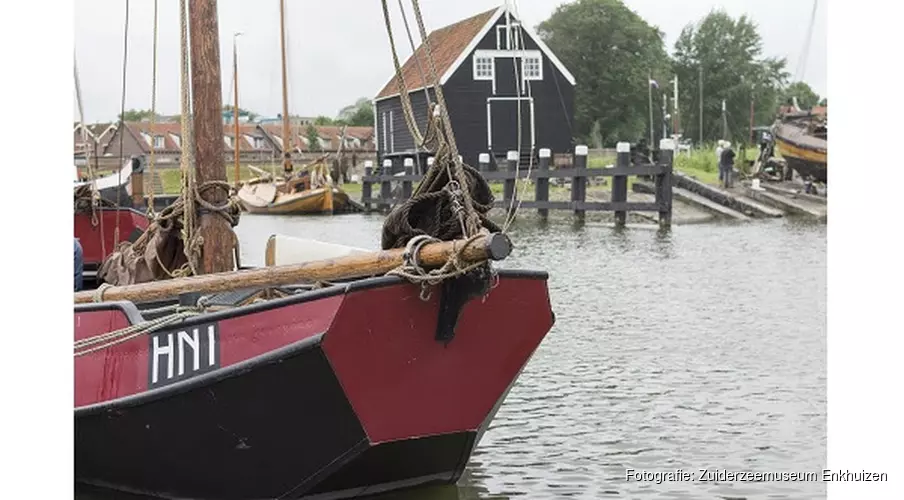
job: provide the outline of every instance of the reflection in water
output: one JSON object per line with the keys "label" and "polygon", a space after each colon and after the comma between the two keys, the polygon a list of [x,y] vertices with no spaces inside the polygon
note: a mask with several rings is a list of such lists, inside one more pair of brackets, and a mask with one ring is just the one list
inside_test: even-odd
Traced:
{"label": "reflection in water", "polygon": [[[593,221],[573,226],[568,217],[551,216],[548,224],[538,222],[534,216],[522,217],[511,228],[516,251],[501,267],[549,269],[551,301],[558,321],[511,392],[474,455],[459,486],[427,489],[375,498],[434,500],[600,498],[617,495],[629,498],[784,498],[801,500],[826,497],[825,483],[778,483],[648,482],[626,481],[626,468],[652,471],[720,469],[735,471],[819,471],[826,463],[825,225],[781,220],[738,225],[696,225],[675,227],[671,232],[633,228],[621,230]],[[262,264],[266,237],[276,232],[378,249],[383,218],[378,215],[351,215],[331,218],[244,216],[237,230],[241,238],[244,264]]]}

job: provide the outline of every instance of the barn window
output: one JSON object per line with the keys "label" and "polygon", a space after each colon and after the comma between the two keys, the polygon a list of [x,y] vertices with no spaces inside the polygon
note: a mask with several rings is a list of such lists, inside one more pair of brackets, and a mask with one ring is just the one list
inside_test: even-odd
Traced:
{"label": "barn window", "polygon": [[388,122],[387,113],[383,111],[382,118],[382,129],[383,147],[384,153],[389,151],[388,138]]}
{"label": "barn window", "polygon": [[494,76],[494,65],[493,58],[488,56],[479,56],[475,55],[474,60],[474,80],[493,80]]}
{"label": "barn window", "polygon": [[541,56],[527,56],[522,59],[522,70],[525,80],[542,80],[542,61]]}
{"label": "barn window", "polygon": [[496,31],[497,50],[520,50],[521,46],[521,36],[519,30],[519,24],[515,22],[511,24],[511,28],[506,25],[497,26]]}
{"label": "barn window", "polygon": [[394,111],[390,110],[389,115],[389,123],[390,131],[389,129],[390,147],[390,151],[395,153],[394,140],[394,129],[393,112]]}

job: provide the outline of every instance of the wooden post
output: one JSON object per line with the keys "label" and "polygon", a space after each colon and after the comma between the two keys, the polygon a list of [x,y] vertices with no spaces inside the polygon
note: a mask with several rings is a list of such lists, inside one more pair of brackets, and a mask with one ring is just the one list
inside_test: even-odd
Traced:
{"label": "wooden post", "polygon": [[[585,201],[586,172],[588,156],[588,147],[585,145],[577,145],[575,149],[573,160],[573,166],[576,171],[575,175],[572,179],[571,194],[571,201],[574,203],[581,203]],[[585,215],[585,209],[574,208],[574,213],[579,220],[583,220]]]}
{"label": "wooden post", "polygon": [[[412,180],[402,180],[402,198],[407,200],[411,197],[412,193]],[[404,161],[404,175],[409,176],[414,175],[414,160],[411,158],[406,158]]]}
{"label": "wooden post", "polygon": [[372,196],[372,183],[368,180],[366,178],[373,175],[373,161],[367,160],[364,164],[364,173],[365,179],[362,180],[362,201],[364,205],[365,212],[369,213],[371,211],[372,207],[370,200]]}
{"label": "wooden post", "polygon": [[[194,118],[196,178],[198,185],[213,181],[226,182],[223,123],[217,4],[217,0],[189,0],[189,12],[192,98]],[[218,214],[201,210],[198,232],[203,239],[201,273],[214,273],[235,270],[234,252],[237,240],[229,222]],[[228,192],[223,189],[211,189],[204,192],[204,200],[216,206],[222,206],[227,200]]]}
{"label": "wooden post", "polygon": [[[144,179],[142,170],[137,172],[133,171],[131,178],[132,200],[134,206],[141,206],[145,204],[144,185]],[[153,190],[153,186],[151,186],[151,190]]]}
{"label": "wooden post", "polygon": [[[627,201],[628,187],[628,177],[623,175],[613,176],[612,185],[612,192],[611,199],[613,203]],[[631,166],[630,142],[618,142],[616,148],[617,153],[616,168],[622,168]],[[617,227],[625,227],[627,212],[623,210],[615,210],[615,223]]]}
{"label": "wooden post", "polygon": [[656,201],[659,206],[659,218],[660,228],[666,229],[671,227],[672,211],[672,178],[673,162],[675,145],[673,140],[669,139],[663,139],[660,143],[660,149],[661,153],[660,162],[665,168],[665,172],[661,174],[657,175],[655,188],[656,196]]}
{"label": "wooden post", "polygon": [[479,171],[482,173],[489,172],[490,166],[490,155],[487,153],[481,153],[479,156]]}
{"label": "wooden post", "polygon": [[391,159],[385,159],[383,163],[383,167],[380,174],[381,177],[380,210],[387,213],[391,208],[392,204],[391,200],[392,194],[391,176],[392,176],[393,163]]}
{"label": "wooden post", "polygon": [[[549,200],[549,179],[546,177],[542,177],[538,176],[535,186],[535,201],[540,202],[545,202]],[[549,171],[551,155],[551,150],[547,148],[541,148],[539,151],[539,159],[538,170],[541,174]],[[543,218],[547,218],[549,209],[543,208],[538,209],[538,214]]]}
{"label": "wooden post", "polygon": [[[516,180],[514,176],[510,179],[508,178],[504,180],[504,185],[503,196],[504,202],[509,203],[515,198],[515,190]],[[517,174],[519,158],[519,151],[507,151],[507,171],[513,175]]]}

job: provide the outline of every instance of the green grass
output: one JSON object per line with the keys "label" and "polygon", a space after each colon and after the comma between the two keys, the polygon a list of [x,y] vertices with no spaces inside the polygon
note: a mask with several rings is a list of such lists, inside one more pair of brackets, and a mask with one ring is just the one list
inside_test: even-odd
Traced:
{"label": "green grass", "polygon": [[[674,166],[676,170],[696,178],[702,182],[713,185],[719,185],[718,162],[716,156],[715,147],[706,147],[676,154]],[[757,147],[749,147],[745,149],[746,159],[750,161],[756,160],[758,153]],[[738,157],[736,160],[736,168],[741,169],[744,164],[742,158]],[[736,152],[740,153],[737,149]]]}

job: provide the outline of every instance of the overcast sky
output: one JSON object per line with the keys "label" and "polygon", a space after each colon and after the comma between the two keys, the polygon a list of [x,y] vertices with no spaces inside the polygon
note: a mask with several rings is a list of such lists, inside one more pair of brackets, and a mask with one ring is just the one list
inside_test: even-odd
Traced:
{"label": "overcast sky", "polygon": [[[287,16],[290,113],[305,116],[335,116],[339,109],[361,97],[372,97],[393,76],[392,61],[379,0],[287,0]],[[279,55],[279,0],[218,0],[224,100],[231,102],[232,33],[244,32],[238,39],[240,107],[273,117],[281,110]],[[788,58],[790,74],[797,72],[814,0],[681,0],[626,0],[628,6],[665,33],[669,51],[684,25],[699,20],[714,8],[724,8],[732,17],[747,14],[758,24],[766,55]],[[120,108],[125,0],[75,0],[75,48],[86,122],[115,120]],[[151,103],[153,21],[153,0],[131,0],[125,108],[148,109]],[[177,0],[159,0],[159,18],[157,108],[160,114],[179,114],[179,29]],[[420,0],[428,31],[502,4],[502,0]],[[820,1],[804,78],[819,95],[826,96],[826,0]],[[513,2],[525,23],[534,26],[546,19],[563,0],[519,0]],[[396,11],[396,42],[403,58],[411,53],[398,14],[398,1],[389,1]],[[73,96],[73,109],[77,119],[77,108]]]}

